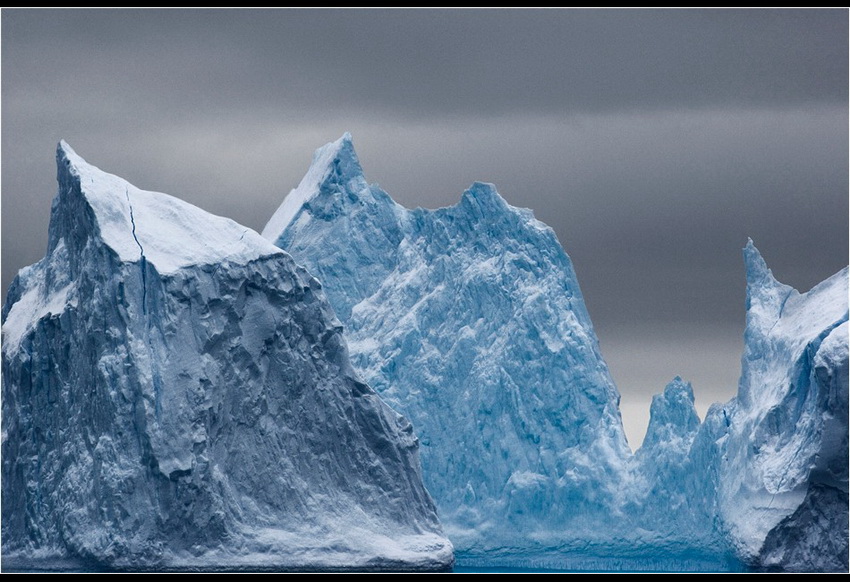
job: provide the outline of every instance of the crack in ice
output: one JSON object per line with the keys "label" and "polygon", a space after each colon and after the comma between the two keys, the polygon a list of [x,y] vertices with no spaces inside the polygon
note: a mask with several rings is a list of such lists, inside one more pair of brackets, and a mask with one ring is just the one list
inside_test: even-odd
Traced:
{"label": "crack in ice", "polygon": [[[131,233],[140,251],[140,269],[142,292],[142,298],[141,303],[143,316],[147,316],[147,296],[146,265],[147,261],[143,247],[136,233],[136,226],[133,208],[129,194],[129,189],[125,189],[125,193],[128,205],[130,219],[132,228]],[[157,372],[154,367],[152,359],[151,364],[151,369],[154,394],[154,405],[155,417],[159,419],[161,408],[159,383]],[[150,336],[150,321],[146,317],[147,325],[147,342],[149,355],[153,355],[153,349],[152,340]]]}
{"label": "crack in ice", "polygon": [[147,289],[146,282],[146,259],[143,247],[136,234],[136,226],[133,208],[130,198],[128,189],[125,189],[125,193],[127,200],[129,210],[129,214],[132,227],[132,235],[136,243],[140,250],[140,263],[142,290],[142,305],[143,315],[147,315],[146,304],[146,293]]}
{"label": "crack in ice", "polygon": [[134,217],[134,213],[131,201],[130,202],[129,190],[125,188],[125,195],[128,203],[129,213],[132,229],[131,233],[136,243],[140,250],[140,258],[144,261],[145,259],[144,250],[136,234],[136,225]]}

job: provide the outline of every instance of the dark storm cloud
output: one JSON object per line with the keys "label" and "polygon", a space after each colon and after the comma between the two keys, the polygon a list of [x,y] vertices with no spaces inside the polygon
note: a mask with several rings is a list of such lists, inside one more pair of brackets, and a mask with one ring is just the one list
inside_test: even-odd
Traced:
{"label": "dark storm cloud", "polygon": [[[847,264],[848,166],[848,39],[846,10],[458,11],[315,10],[283,11],[58,11],[2,10],[2,282],[4,295],[16,271],[44,255],[50,201],[56,190],[53,147],[63,137],[89,161],[144,188],[168,192],[258,230],[306,170],[313,149],[351,130],[367,175],[407,207],[451,205],[473,180],[493,181],[511,204],[528,207],[554,228],[573,259],[606,356],[623,393],[662,389],[673,367],[662,353],[674,350],[683,376],[693,375],[699,401],[701,386],[726,399],[740,362],[730,360],[743,327],[744,281],[740,250],[751,235],[779,279],[805,290]],[[708,379],[705,362],[673,348],[692,345],[724,371]],[[657,361],[637,370],[647,343],[659,346]],[[681,334],[721,325],[706,341]]]}

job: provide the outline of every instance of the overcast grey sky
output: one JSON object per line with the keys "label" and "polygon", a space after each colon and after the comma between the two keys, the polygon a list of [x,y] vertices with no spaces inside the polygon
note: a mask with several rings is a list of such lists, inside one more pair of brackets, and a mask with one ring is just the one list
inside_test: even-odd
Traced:
{"label": "overcast grey sky", "polygon": [[303,174],[315,148],[351,130],[366,174],[407,207],[452,205],[473,180],[493,181],[509,203],[530,208],[554,229],[572,258],[606,358],[623,396],[623,415],[632,446],[643,438],[650,396],[676,374],[693,381],[700,411],[734,394],[740,369],[744,315],[744,276],[740,250],[751,235],[779,279],[804,291],[848,264],[848,14],[846,10],[759,10],[311,11],[67,11],[2,10],[2,283],[4,295],[18,269],[44,256],[50,202],[55,192],[54,147],[63,137],[88,161],[145,189],[167,192],[259,230]]}

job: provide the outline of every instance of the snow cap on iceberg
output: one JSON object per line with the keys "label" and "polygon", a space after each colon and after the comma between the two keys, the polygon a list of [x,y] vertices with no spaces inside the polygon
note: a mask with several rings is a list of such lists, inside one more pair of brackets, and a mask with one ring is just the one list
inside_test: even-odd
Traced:
{"label": "snow cap on iceberg", "polygon": [[90,236],[98,237],[125,262],[137,262],[143,258],[161,273],[173,272],[188,265],[217,264],[226,260],[244,262],[282,252],[255,232],[227,218],[216,216],[170,195],[142,190],[119,177],[102,171],[84,160],[63,140],[57,145],[57,175],[59,191],[53,205],[51,218],[49,252],[63,239],[72,250],[82,248],[70,243],[85,244]]}
{"label": "snow cap on iceberg", "polygon": [[[314,152],[311,166],[297,187],[291,191],[269,221],[261,234],[272,241],[279,236],[295,217],[299,210],[321,193],[333,193],[340,190],[351,181],[363,181],[362,187],[366,185],[363,171],[353,145],[352,137],[349,132],[345,132],[342,137],[319,148]],[[361,188],[350,189],[355,192]]]}

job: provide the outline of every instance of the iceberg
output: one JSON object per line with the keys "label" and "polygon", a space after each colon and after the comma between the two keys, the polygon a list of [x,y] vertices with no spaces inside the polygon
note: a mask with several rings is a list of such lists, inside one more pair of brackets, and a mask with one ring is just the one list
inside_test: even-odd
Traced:
{"label": "iceberg", "polygon": [[636,481],[634,514],[640,516],[641,526],[656,533],[659,548],[670,541],[708,550],[731,569],[738,567],[759,571],[835,572],[848,571],[848,310],[848,271],[847,267],[804,294],[776,280],[751,240],[744,249],[747,285],[745,345],[737,397],[724,404],[712,404],[702,425],[697,422],[690,387],[677,378],[652,402],[651,419],[644,446],[634,455]]}
{"label": "iceberg", "polygon": [[633,456],[627,447],[618,409],[619,396],[607,370],[571,262],[552,231],[528,210],[511,207],[490,184],[475,182],[455,206],[433,210],[403,208],[378,186],[367,183],[349,134],[318,149],[307,173],[270,219],[261,235],[287,251],[318,277],[346,331],[354,367],[393,408],[410,418],[421,440],[423,475],[462,565],[595,569],[832,571],[847,569],[847,269],[803,295],[776,281],[751,242],[744,251],[747,270],[747,328],[738,397],[725,404],[713,404],[701,424],[694,408],[692,387],[677,377],[653,401],[646,441]]}
{"label": "iceberg", "polygon": [[[635,484],[633,504],[643,529],[658,533],[655,544],[678,543],[698,537],[700,526],[707,522],[692,514],[696,501],[693,488],[687,483],[690,475],[704,472],[698,463],[689,457],[700,426],[700,421],[694,406],[694,398],[692,386],[676,376],[665,388],[664,392],[653,397],[650,409],[650,420],[642,446],[635,452],[634,463]],[[668,538],[678,533],[674,541]]]}
{"label": "iceberg", "polygon": [[454,206],[435,210],[405,209],[365,178],[349,136],[318,149],[306,175],[271,218],[262,235],[164,194],[143,191],[88,164],[62,141],[57,150],[59,190],[52,207],[46,257],[18,273],[2,311],[2,567],[8,569],[233,570],[447,570],[453,565],[453,543],[460,565],[603,570],[681,570],[848,571],[848,269],[802,294],[776,280],[751,240],[744,250],[747,285],[745,348],[737,397],[713,406],[700,424],[691,385],[677,377],[653,400],[646,439],[634,456],[627,446],[618,408],[619,396],[601,354],[571,261],[550,228],[502,198],[491,184],[475,182]]}
{"label": "iceberg", "polygon": [[353,371],[340,325],[315,278],[288,255],[251,230],[164,194],[144,191],[85,162],[63,141],[57,149],[59,191],[52,205],[47,254],[41,261],[19,272],[2,311],[2,527],[3,567],[9,570],[77,559],[91,568],[146,570],[450,570],[454,554],[420,476],[418,442],[407,419],[389,408]]}
{"label": "iceberg", "polygon": [[721,479],[718,465],[720,458],[717,442],[726,427],[713,422],[717,419],[709,413],[705,423],[701,424],[694,406],[694,395],[691,385],[677,376],[668,384],[663,392],[654,396],[650,408],[650,420],[643,444],[635,453],[632,466],[633,483],[629,508],[633,527],[642,533],[641,541],[646,555],[666,556],[663,567],[668,569],[737,571],[744,568],[729,542],[722,523],[718,517],[717,487]]}
{"label": "iceberg", "polygon": [[737,396],[714,414],[722,414],[727,425],[722,445],[721,478],[718,491],[719,511],[734,546],[743,560],[757,569],[801,571],[846,571],[848,567],[848,274],[847,267],[803,294],[776,280],[751,240],[744,250],[747,278],[747,317],[741,379]]}
{"label": "iceberg", "polygon": [[355,370],[394,408],[410,419],[421,441],[423,476],[461,561],[468,564],[484,559],[490,565],[519,556],[536,556],[536,565],[555,559],[560,567],[569,551],[576,566],[595,559],[611,545],[629,546],[628,531],[619,540],[611,537],[623,515],[630,455],[619,412],[619,396],[603,359],[571,261],[552,230],[526,210],[510,206],[489,183],[474,182],[455,206],[433,210],[403,208],[378,186],[367,184],[349,134],[344,137],[317,150],[307,173],[272,216],[262,234],[316,274],[345,329]]}

